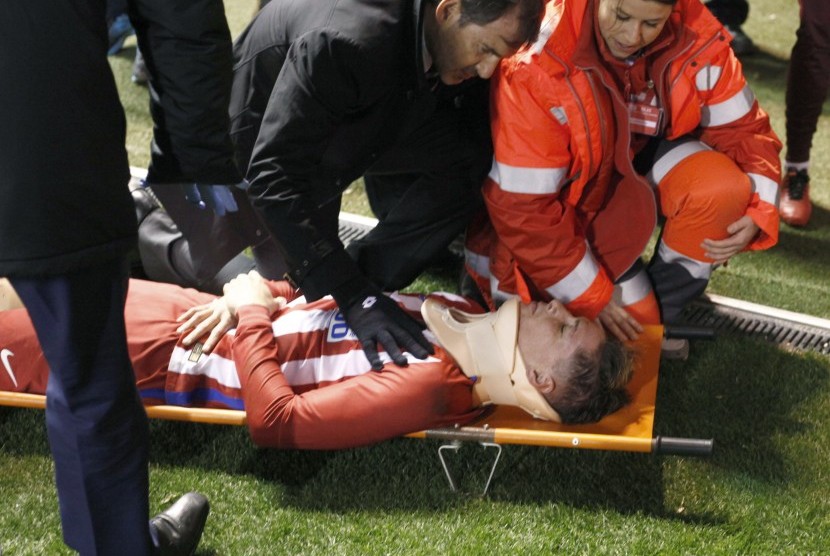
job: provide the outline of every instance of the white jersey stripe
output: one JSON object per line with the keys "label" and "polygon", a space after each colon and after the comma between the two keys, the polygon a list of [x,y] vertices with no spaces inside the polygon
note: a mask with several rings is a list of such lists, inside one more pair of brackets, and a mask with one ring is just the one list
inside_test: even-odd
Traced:
{"label": "white jersey stripe", "polygon": [[[358,376],[372,371],[369,363],[362,350],[352,350],[345,353],[293,361],[287,361],[281,364],[282,371],[290,385],[295,386],[325,382],[335,382],[347,377]],[[425,360],[419,360],[407,352],[403,352],[410,366],[420,363],[435,363],[441,361],[431,356]],[[391,359],[386,352],[379,352],[380,358],[384,364],[391,363]]]}
{"label": "white jersey stripe", "polygon": [[175,346],[169,364],[169,371],[184,375],[205,376],[216,380],[219,384],[231,388],[241,388],[234,361],[215,353],[208,355],[202,355],[195,361],[189,361],[192,351],[191,349],[185,349],[180,346]]}
{"label": "white jersey stripe", "polygon": [[290,334],[319,331],[328,328],[333,317],[339,311],[333,310],[323,310],[319,309],[305,310],[300,309],[286,312],[273,322],[272,328],[276,337]]}

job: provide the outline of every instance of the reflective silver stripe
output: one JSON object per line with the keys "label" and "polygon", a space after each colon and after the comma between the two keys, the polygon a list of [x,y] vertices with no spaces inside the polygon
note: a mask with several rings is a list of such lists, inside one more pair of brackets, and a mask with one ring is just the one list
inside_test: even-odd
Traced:
{"label": "reflective silver stripe", "polygon": [[542,24],[536,41],[530,46],[529,51],[534,55],[540,54],[551,35],[554,29],[551,18],[545,18]]}
{"label": "reflective silver stripe", "polygon": [[780,190],[777,182],[763,175],[752,173],[747,173],[750,179],[753,187],[754,192],[757,192],[761,200],[777,207],[779,203]]}
{"label": "reflective silver stripe", "polygon": [[695,278],[708,280],[712,274],[713,266],[712,264],[692,259],[670,248],[661,240],[658,247],[658,253],[660,258],[664,261],[670,263],[678,264],[682,266]]}
{"label": "reflective silver stripe", "polygon": [[653,187],[657,186],[673,168],[683,160],[696,153],[708,150],[712,150],[708,145],[696,140],[690,140],[678,144],[662,155],[654,164],[646,176],[646,178]]}
{"label": "reflective silver stripe", "polygon": [[550,112],[552,116],[556,119],[558,123],[564,126],[568,124],[568,119],[564,107],[560,106],[550,107]]}
{"label": "reflective silver stripe", "polygon": [[499,281],[494,276],[490,276],[490,280],[491,294],[493,302],[497,307],[509,299],[519,297],[517,294],[511,293],[506,292],[499,289]]}
{"label": "reflective silver stripe", "polygon": [[651,284],[645,269],[642,269],[633,276],[625,281],[619,282],[614,285],[613,300],[621,306],[627,306],[632,305],[646,298],[652,290]]}
{"label": "reflective silver stripe", "polygon": [[565,303],[569,303],[581,296],[591,285],[598,274],[599,268],[590,251],[586,244],[586,252],[582,259],[572,271],[568,275],[558,282],[545,289],[553,298]]}
{"label": "reflective silver stripe", "polygon": [[486,278],[490,276],[490,261],[489,257],[476,253],[465,248],[464,251],[464,256],[466,265],[471,268],[477,274],[482,277]]}
{"label": "reflective silver stripe", "polygon": [[531,168],[511,166],[494,160],[489,177],[498,184],[503,191],[514,193],[537,194],[550,194],[558,192],[567,175],[567,167],[549,168]]}
{"label": "reflective silver stripe", "polygon": [[706,127],[713,127],[723,125],[737,120],[747,114],[751,109],[755,99],[754,94],[747,83],[743,89],[728,100],[715,104],[701,107],[701,126]]}
{"label": "reflective silver stripe", "polygon": [[695,77],[696,87],[699,91],[710,91],[714,88],[721,76],[722,72],[722,68],[719,66],[715,66],[707,65],[697,73]]}

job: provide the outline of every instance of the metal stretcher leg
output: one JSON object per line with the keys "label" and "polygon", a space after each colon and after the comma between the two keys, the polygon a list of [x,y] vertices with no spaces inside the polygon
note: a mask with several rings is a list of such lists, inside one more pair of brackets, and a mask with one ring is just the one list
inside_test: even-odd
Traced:
{"label": "metal stretcher leg", "polygon": [[[454,493],[458,490],[446,462],[444,455],[444,451],[448,450],[452,450],[456,452],[461,448],[462,443],[459,439],[446,444],[441,445],[438,449],[438,454],[441,464],[449,483],[450,488]],[[502,447],[498,444],[490,442],[482,442],[478,443],[486,450],[488,448],[495,448],[497,451],[481,496],[485,496],[487,493],[502,453]]]}

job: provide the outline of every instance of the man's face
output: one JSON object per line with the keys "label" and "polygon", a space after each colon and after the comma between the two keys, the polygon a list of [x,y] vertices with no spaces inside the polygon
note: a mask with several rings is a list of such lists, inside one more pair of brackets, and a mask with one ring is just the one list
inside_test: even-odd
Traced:
{"label": "man's face", "polygon": [[515,53],[521,45],[519,18],[515,17],[519,10],[515,6],[500,18],[483,26],[472,23],[460,24],[461,11],[460,0],[442,0],[435,9],[436,23],[435,33],[427,37],[428,47],[433,60],[434,69],[438,71],[440,78],[445,84],[454,85],[472,77],[490,78],[501,59]]}
{"label": "man's face", "polygon": [[633,55],[639,50],[652,43],[659,35],[666,23],[673,9],[671,5],[661,3],[654,0],[600,0],[598,8],[598,23],[599,29],[608,49],[615,58],[624,59]]}
{"label": "man's face", "polygon": [[579,352],[596,353],[606,340],[605,330],[597,322],[583,317],[575,317],[565,309],[564,305],[556,300],[548,303],[536,302],[521,305],[518,338],[519,350],[526,367],[529,381],[543,393],[549,393],[555,386],[557,369],[569,367],[568,363]]}

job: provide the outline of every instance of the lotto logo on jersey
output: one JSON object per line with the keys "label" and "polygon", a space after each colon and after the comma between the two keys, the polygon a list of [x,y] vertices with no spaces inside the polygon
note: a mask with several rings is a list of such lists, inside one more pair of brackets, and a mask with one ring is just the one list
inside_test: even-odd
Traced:
{"label": "lotto logo on jersey", "polygon": [[327,342],[337,342],[349,340],[356,340],[357,336],[352,331],[347,324],[343,315],[340,311],[334,311],[328,324]]}

